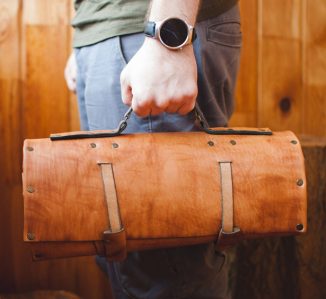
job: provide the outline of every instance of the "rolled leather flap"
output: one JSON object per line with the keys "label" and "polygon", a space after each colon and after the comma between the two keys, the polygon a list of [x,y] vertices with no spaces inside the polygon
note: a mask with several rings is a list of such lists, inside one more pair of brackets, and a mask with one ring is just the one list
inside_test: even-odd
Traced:
{"label": "rolled leather flap", "polygon": [[[44,139],[25,140],[24,147],[23,175],[24,213],[24,240],[34,244],[34,255],[41,258],[102,254],[112,258],[124,256],[123,245],[127,251],[196,244],[219,239],[220,245],[244,238],[303,233],[306,229],[306,182],[303,157],[299,142],[292,132],[275,132],[269,136],[209,135],[203,132],[178,132],[123,135],[109,138],[95,138],[55,141]],[[107,201],[110,187],[106,190],[103,178],[103,165],[109,165],[114,181],[106,186],[115,186],[121,233],[116,235],[118,242],[113,244],[114,236],[108,243],[103,233],[110,230],[110,208]],[[241,231],[233,235],[229,233]]]}

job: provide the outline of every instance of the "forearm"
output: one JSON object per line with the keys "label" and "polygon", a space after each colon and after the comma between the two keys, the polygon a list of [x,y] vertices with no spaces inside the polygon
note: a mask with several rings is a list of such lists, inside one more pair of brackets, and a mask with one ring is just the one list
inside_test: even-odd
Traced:
{"label": "forearm", "polygon": [[200,0],[172,0],[168,1],[164,0],[152,0],[151,3],[148,18],[151,21],[160,21],[167,18],[172,17],[177,17],[182,19],[191,25],[195,24],[197,14]]}

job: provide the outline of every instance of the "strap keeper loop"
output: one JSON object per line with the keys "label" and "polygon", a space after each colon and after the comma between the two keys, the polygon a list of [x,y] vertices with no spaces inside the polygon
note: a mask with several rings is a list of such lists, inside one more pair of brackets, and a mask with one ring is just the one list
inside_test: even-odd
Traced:
{"label": "strap keeper loop", "polygon": [[112,232],[108,230],[104,231],[103,234],[104,254],[106,258],[110,261],[121,261],[125,259],[127,255],[126,246],[126,234],[124,228],[120,229],[122,230],[116,232]]}

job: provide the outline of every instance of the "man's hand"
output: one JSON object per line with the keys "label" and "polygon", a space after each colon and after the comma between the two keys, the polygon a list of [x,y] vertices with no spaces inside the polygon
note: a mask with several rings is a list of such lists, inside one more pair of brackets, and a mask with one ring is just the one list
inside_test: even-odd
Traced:
{"label": "man's hand", "polygon": [[[146,37],[143,45],[133,58],[130,61],[121,74],[121,83],[122,99],[125,104],[131,105],[133,109],[139,116],[156,115],[163,112],[185,114],[191,111],[194,107],[197,94],[197,76],[196,63],[192,45],[187,45],[181,50],[174,51],[166,48],[157,40]],[[184,20],[189,24],[194,25],[200,0],[169,1],[163,0],[152,0],[150,5],[149,18],[150,21],[161,21],[171,16],[180,18]]]}
{"label": "man's hand", "polygon": [[76,93],[76,84],[77,70],[77,66],[75,58],[74,52],[72,52],[66,64],[65,70],[64,71],[64,75],[68,89],[73,92]]}
{"label": "man's hand", "polygon": [[192,45],[185,46],[184,49],[175,51],[165,48],[156,40],[149,38],[145,38],[144,44],[127,65],[121,74],[121,83],[122,99],[125,104],[131,106],[137,115],[143,117],[149,115],[157,115],[163,112],[185,114],[191,111],[194,107],[197,94],[197,72],[195,59]]}

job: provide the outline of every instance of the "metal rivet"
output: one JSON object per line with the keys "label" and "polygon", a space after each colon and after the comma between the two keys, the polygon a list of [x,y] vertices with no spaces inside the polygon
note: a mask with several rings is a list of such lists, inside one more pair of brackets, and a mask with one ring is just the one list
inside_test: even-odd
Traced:
{"label": "metal rivet", "polygon": [[90,144],[91,148],[96,148],[96,144],[94,143],[92,143]]}
{"label": "metal rivet", "polygon": [[236,145],[236,141],[234,140],[230,140],[230,142],[232,145]]}
{"label": "metal rivet", "polygon": [[112,147],[114,148],[118,148],[120,146],[116,143],[112,143]]}
{"label": "metal rivet", "polygon": [[304,228],[303,224],[297,224],[296,227],[297,232],[298,231],[302,231]]}
{"label": "metal rivet", "polygon": [[30,232],[28,233],[27,234],[27,239],[32,241],[33,240],[35,239],[35,234]]}
{"label": "metal rivet", "polygon": [[27,149],[27,151],[33,151],[35,149],[32,147],[28,146]]}
{"label": "metal rivet", "polygon": [[303,186],[304,182],[302,179],[298,179],[297,182],[298,187],[299,186]]}
{"label": "metal rivet", "polygon": [[35,191],[34,187],[30,186],[27,187],[27,192],[32,193],[36,192]]}
{"label": "metal rivet", "polygon": [[292,140],[291,143],[295,145],[295,144],[299,143],[295,140]]}
{"label": "metal rivet", "polygon": [[212,147],[213,145],[214,147],[214,142],[212,141],[208,141],[208,145]]}

